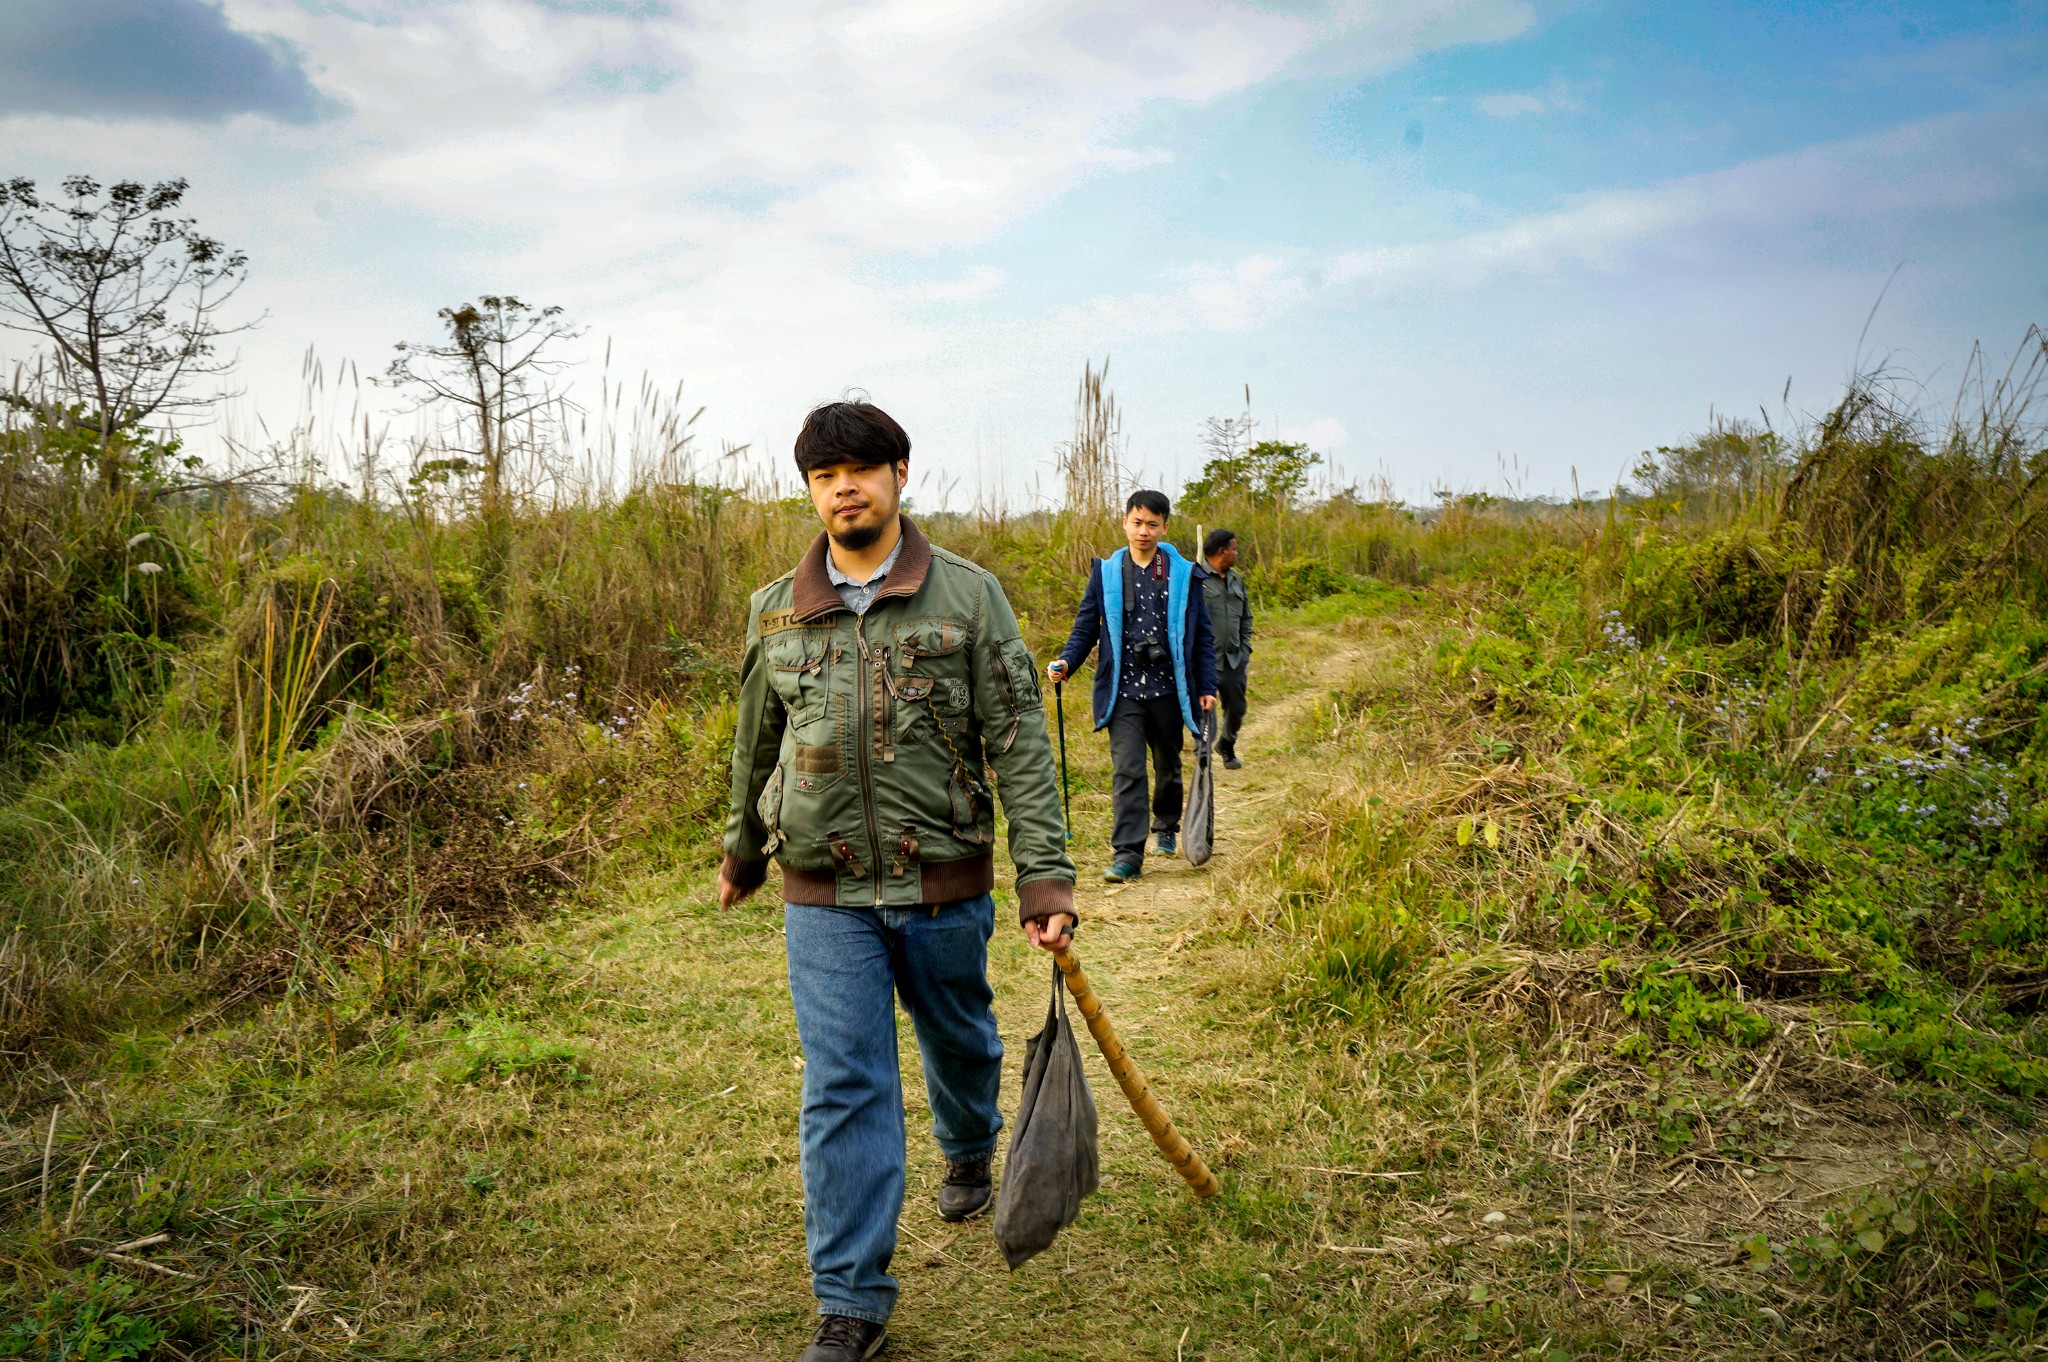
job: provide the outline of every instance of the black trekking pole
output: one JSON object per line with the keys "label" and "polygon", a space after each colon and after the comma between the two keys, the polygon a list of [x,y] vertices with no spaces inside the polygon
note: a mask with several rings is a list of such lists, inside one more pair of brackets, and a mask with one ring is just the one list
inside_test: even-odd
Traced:
{"label": "black trekking pole", "polygon": [[1070,797],[1068,781],[1063,700],[1063,680],[1055,682],[1055,700],[1058,732],[1064,821],[1067,842],[1071,843],[1074,837],[1071,825]]}

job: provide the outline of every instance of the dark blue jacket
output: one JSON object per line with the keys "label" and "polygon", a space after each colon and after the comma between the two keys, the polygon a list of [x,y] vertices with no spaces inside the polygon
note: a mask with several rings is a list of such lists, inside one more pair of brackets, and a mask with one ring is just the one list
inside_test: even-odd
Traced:
{"label": "dark blue jacket", "polygon": [[[1060,655],[1071,677],[1100,645],[1102,660],[1096,670],[1091,701],[1097,730],[1107,725],[1119,690],[1124,609],[1123,568],[1129,549],[1122,549],[1091,564],[1088,586],[1068,640]],[[1194,707],[1195,697],[1217,694],[1216,667],[1211,626],[1204,595],[1197,585],[1207,570],[1182,558],[1170,543],[1157,546],[1168,562],[1168,642],[1174,661],[1175,686],[1185,726],[1200,735]]]}

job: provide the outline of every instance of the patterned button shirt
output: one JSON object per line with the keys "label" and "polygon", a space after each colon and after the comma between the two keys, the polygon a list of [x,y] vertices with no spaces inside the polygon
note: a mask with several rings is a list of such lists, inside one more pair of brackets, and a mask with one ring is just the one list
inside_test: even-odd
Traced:
{"label": "patterned button shirt", "polygon": [[[1151,564],[1141,569],[1127,555],[1124,559],[1125,603],[1122,644],[1123,667],[1118,694],[1141,700],[1168,698],[1176,695],[1171,658],[1167,616],[1169,581],[1165,554],[1156,552]],[[1161,661],[1149,663],[1143,660],[1150,644],[1155,644]]]}

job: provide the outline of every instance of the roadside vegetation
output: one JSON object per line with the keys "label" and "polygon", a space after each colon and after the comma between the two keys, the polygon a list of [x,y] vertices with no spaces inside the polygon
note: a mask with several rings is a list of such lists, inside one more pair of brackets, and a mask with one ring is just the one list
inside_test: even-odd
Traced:
{"label": "roadside vegetation", "polygon": [[[1221,1205],[1189,1204],[1106,1103],[1111,1173],[1102,1202],[1030,1273],[992,1285],[985,1249],[906,1218],[905,1264],[988,1292],[989,1321],[903,1324],[906,1356],[1505,1357],[2032,1355],[2048,1290],[2048,1032],[2048,443],[2033,403],[2048,357],[2039,334],[1941,424],[1873,380],[1798,430],[1728,425],[1648,455],[1614,496],[1552,504],[1446,492],[1429,508],[1315,481],[1316,453],[1220,418],[1173,526],[1187,553],[1199,522],[1237,530],[1262,627],[1255,702],[1269,725],[1226,856],[1212,872],[1090,907],[1089,961],[1182,1123],[1226,1173]],[[721,918],[708,903],[745,594],[789,566],[815,531],[809,510],[699,447],[680,395],[612,385],[582,414],[547,385],[573,329],[554,311],[495,296],[442,313],[443,341],[409,346],[390,378],[446,412],[444,433],[402,450],[305,426],[238,473],[199,466],[176,441],[54,372],[17,381],[0,415],[0,1248],[10,1265],[0,1358],[755,1356],[783,1352],[806,1314],[793,1174],[796,1065],[772,911]],[[1121,436],[1105,370],[1083,376],[1061,511],[931,515],[933,537],[998,571],[1040,651],[1063,635],[1086,560],[1113,547]],[[1103,761],[1072,723],[1079,851],[1101,841]],[[1044,1006],[1020,949],[998,943],[1007,1028]],[[245,262],[187,228],[162,238],[231,286]],[[171,410],[181,395],[145,372],[126,380]],[[119,211],[175,207],[161,185]]]}
{"label": "roadside vegetation", "polygon": [[[1472,1329],[1503,1342],[1586,1337],[1569,1298],[1520,1286],[1516,1270],[1577,1252],[1617,1294],[1642,1289],[1645,1258],[1694,1257],[1648,1271],[1696,1322],[1669,1332],[1696,1348],[1882,1356],[2017,1356],[2033,1349],[2048,1288],[2048,1146],[2036,1129],[2048,1066],[2040,1002],[2048,977],[2041,911],[2048,898],[2048,551],[2041,430],[2022,418],[2047,357],[2037,348],[1989,395],[1975,424],[1928,431],[1864,385],[1797,440],[1734,426],[1644,459],[1633,498],[1548,519],[1510,571],[1441,582],[1419,596],[1364,590],[1400,655],[1319,704],[1303,736],[1345,773],[1284,820],[1220,921],[1260,946],[1257,976],[1295,1028],[1353,1056],[1349,1097],[1392,1090],[1412,1098],[1409,1142],[1375,1152],[1406,1167],[1464,1166],[1470,1193],[1490,1174],[1520,1182],[1539,1233],[1468,1284]],[[1734,1236],[1712,1200],[1750,1202]],[[1688,1182],[1708,1184],[1707,1205],[1668,1195]],[[1799,1187],[1841,1192],[1817,1215]],[[1599,1231],[1577,1243],[1581,1197]]]}

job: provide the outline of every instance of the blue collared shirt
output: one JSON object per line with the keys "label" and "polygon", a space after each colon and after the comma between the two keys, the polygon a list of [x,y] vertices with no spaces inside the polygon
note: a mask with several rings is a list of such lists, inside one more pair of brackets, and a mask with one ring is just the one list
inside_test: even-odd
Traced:
{"label": "blue collared shirt", "polygon": [[845,605],[857,615],[864,616],[876,595],[897,562],[903,549],[904,539],[899,536],[898,542],[869,579],[865,582],[859,582],[838,569],[828,548],[826,568],[828,580],[835,589]]}

